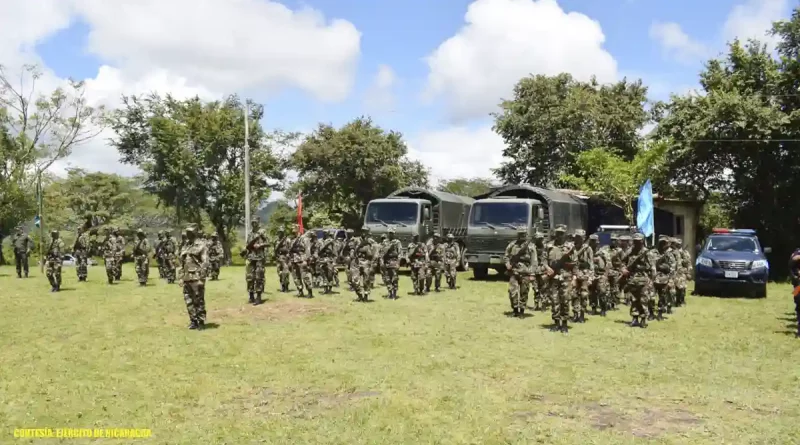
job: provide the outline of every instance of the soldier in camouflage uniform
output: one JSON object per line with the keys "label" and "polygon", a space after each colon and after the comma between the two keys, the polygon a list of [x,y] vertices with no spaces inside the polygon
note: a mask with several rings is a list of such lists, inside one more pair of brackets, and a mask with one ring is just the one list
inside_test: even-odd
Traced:
{"label": "soldier in camouflage uniform", "polygon": [[189,226],[185,232],[188,241],[183,245],[179,255],[180,278],[179,283],[183,289],[183,293],[190,321],[189,329],[204,329],[206,318],[205,293],[206,272],[208,271],[208,253],[204,242],[196,238],[195,229]]}
{"label": "soldier in camouflage uniform", "polygon": [[378,247],[378,251],[376,252],[378,263],[377,272],[381,277],[381,282],[383,286],[387,286],[388,284],[385,264],[383,262],[383,255],[388,245],[388,239],[387,234],[381,234],[380,241]]}
{"label": "soldier in camouflage uniform", "polygon": [[691,258],[689,252],[683,248],[680,239],[674,237],[671,242],[677,261],[677,269],[675,281],[676,292],[675,295],[675,307],[679,307],[685,304],[685,300],[687,283],[690,277],[691,269]]}
{"label": "soldier in camouflage uniform", "polygon": [[224,257],[224,252],[222,244],[219,240],[217,234],[213,233],[208,244],[208,249],[210,273],[210,279],[213,281],[218,281],[221,267]]}
{"label": "soldier in camouflage uniform", "polygon": [[511,242],[505,250],[504,257],[504,263],[510,278],[508,290],[509,298],[514,317],[524,317],[524,313],[527,306],[528,296],[533,273],[538,265],[537,253],[534,245],[532,245],[528,239],[528,232],[524,227],[517,229],[517,240]]}
{"label": "soldier in camouflage uniform", "polygon": [[317,252],[317,263],[321,273],[323,292],[325,294],[329,294],[332,292],[332,288],[334,281],[334,274],[336,270],[336,259],[337,255],[335,239],[332,237],[330,232],[326,231],[323,234],[323,239],[319,245]]}
{"label": "soldier in camouflage uniform", "polygon": [[321,270],[318,261],[318,251],[321,244],[319,240],[314,232],[306,232],[305,235],[309,243],[309,248],[310,254],[308,260],[308,272],[311,276],[312,283],[313,287],[318,288],[322,286]]}
{"label": "soldier in camouflage uniform", "polygon": [[581,229],[577,229],[573,234],[573,240],[575,247],[575,252],[574,256],[576,264],[574,271],[575,275],[575,283],[572,296],[573,322],[585,323],[585,313],[588,308],[588,303],[590,291],[590,287],[594,280],[594,252],[591,246],[585,242],[586,232]]}
{"label": "soldier in camouflage uniform", "polygon": [[289,292],[289,280],[290,274],[289,259],[291,240],[287,237],[283,228],[278,228],[278,238],[275,244],[273,253],[275,262],[277,267],[277,272],[281,288],[281,292]]}
{"label": "soldier in camouflage uniform", "polygon": [[333,279],[332,286],[338,288],[340,285],[339,275],[339,271],[338,267],[340,263],[341,251],[344,246],[344,240],[337,238],[337,230],[331,230],[330,233],[331,237],[333,240],[334,258],[332,260],[333,267],[332,272]]}
{"label": "soldier in camouflage uniform", "polygon": [[63,240],[60,239],[59,233],[56,229],[51,232],[51,238],[46,252],[45,269],[45,273],[51,285],[51,292],[57,292],[60,290],[61,282],[61,276],[64,248]]}
{"label": "soldier in camouflage uniform", "polygon": [[631,326],[647,327],[647,321],[649,317],[649,295],[647,290],[650,285],[654,269],[649,252],[644,243],[644,236],[640,233],[633,234],[633,246],[625,260],[626,264],[623,270],[623,277],[627,278],[626,283],[626,293],[630,294],[631,298],[630,314],[632,318]]}
{"label": "soldier in camouflage uniform", "polygon": [[569,301],[573,286],[573,274],[567,265],[575,262],[574,255],[574,246],[566,241],[566,225],[560,224],[554,228],[554,239],[545,247],[546,254],[543,259],[548,277],[551,296],[553,326],[550,330],[568,333]]}
{"label": "soldier in camouflage uniform", "polygon": [[25,278],[27,278],[29,273],[29,267],[28,258],[31,251],[33,251],[34,246],[33,242],[29,236],[23,232],[22,228],[18,227],[15,235],[12,240],[12,243],[14,251],[17,277],[22,278],[23,270]]}
{"label": "soldier in camouflage uniform", "polygon": [[356,243],[354,253],[353,270],[351,274],[353,277],[353,286],[357,296],[357,300],[363,302],[369,301],[369,295],[372,287],[371,282],[374,278],[374,267],[376,254],[378,245],[371,240],[369,236],[369,227],[362,227],[361,236],[354,239]]}
{"label": "soldier in camouflage uniform", "polygon": [[457,271],[458,264],[461,257],[461,253],[460,246],[455,241],[454,235],[452,233],[448,233],[447,238],[447,242],[445,246],[445,254],[444,273],[449,289],[456,289]]}
{"label": "soldier in camouflage uniform", "polygon": [[104,260],[108,283],[113,284],[115,280],[117,267],[116,265],[118,254],[118,247],[116,238],[113,233],[113,232],[110,228],[106,230],[106,236],[102,244],[102,253]]}
{"label": "soldier in camouflage uniform", "polygon": [[348,235],[340,252],[341,261],[344,266],[347,280],[350,290],[354,291],[352,271],[353,269],[354,253],[357,242],[354,237],[352,229],[347,229]]}
{"label": "soldier in camouflage uniform", "polygon": [[[632,247],[631,244],[632,237],[624,234],[618,237],[620,251],[622,252],[623,268],[624,269],[627,259],[630,255]],[[621,273],[619,284],[620,291],[622,295],[622,299],[626,305],[630,305],[632,296],[627,285],[628,277]]]}
{"label": "soldier in camouflage uniform", "polygon": [[400,241],[395,238],[395,231],[394,227],[389,227],[387,241],[381,250],[381,260],[386,278],[386,282],[389,299],[397,299],[399,278],[398,273],[400,256],[402,252],[402,246]]}
{"label": "soldier in camouflage uniform", "polygon": [[122,265],[125,251],[127,243],[126,239],[120,234],[119,229],[115,227],[113,230],[117,245],[117,249],[115,267],[115,280],[120,281],[122,273]]}
{"label": "soldier in camouflage uniform", "polygon": [[265,232],[259,229],[259,220],[255,217],[251,222],[251,229],[247,239],[247,243],[242,253],[246,260],[246,277],[247,289],[249,296],[248,303],[255,305],[262,305],[262,295],[264,291],[265,268],[267,241]]}
{"label": "soldier in camouflage uniform", "polygon": [[435,232],[433,236],[433,240],[428,253],[429,262],[426,280],[425,293],[430,292],[431,286],[433,284],[436,292],[440,291],[441,280],[443,269],[443,262],[445,258],[445,247],[441,242],[441,236],[439,232]]}
{"label": "soldier in camouflage uniform", "polygon": [[662,321],[664,313],[671,312],[671,296],[670,294],[673,290],[674,279],[677,266],[674,253],[671,249],[670,242],[670,238],[661,234],[658,238],[658,244],[655,262],[656,274],[654,284],[658,300],[657,318]]}
{"label": "soldier in camouflage uniform", "polygon": [[150,245],[142,229],[138,229],[136,234],[137,240],[133,249],[133,253],[135,269],[140,286],[146,286],[149,275],[149,259]]}
{"label": "soldier in camouflage uniform", "polygon": [[534,270],[533,280],[530,282],[534,292],[534,310],[545,310],[550,306],[549,297],[549,292],[547,287],[548,281],[547,275],[544,266],[545,247],[544,242],[545,237],[544,233],[538,231],[534,234],[533,243],[535,248],[538,261],[537,267]]}
{"label": "soldier in camouflage uniform", "polygon": [[590,300],[593,314],[596,314],[599,306],[601,316],[606,316],[608,307],[609,293],[609,276],[611,269],[611,251],[609,246],[604,246],[598,249],[599,237],[596,233],[589,236],[589,246],[593,249],[594,255],[593,261],[594,263],[594,280],[590,289]]}
{"label": "soldier in camouflage uniform", "polygon": [[165,277],[170,284],[175,282],[176,276],[176,257],[179,252],[176,241],[173,237],[171,232],[167,231],[165,237],[161,252],[164,268]]}
{"label": "soldier in camouflage uniform", "polygon": [[[297,237],[292,241],[290,248],[290,264],[295,286],[298,292],[298,297],[304,297],[304,287],[308,294],[308,298],[313,298],[312,280],[308,268],[309,260],[311,256],[311,249],[309,236],[304,235],[299,233],[299,227]],[[312,237],[313,232],[308,232]]]}
{"label": "soldier in camouflage uniform", "polygon": [[428,252],[426,244],[419,242],[419,234],[414,234],[407,250],[409,266],[411,271],[411,277],[415,295],[423,295],[425,291],[426,270],[426,266],[428,262]]}
{"label": "soldier in camouflage uniform", "polygon": [[76,271],[79,282],[84,282],[87,280],[88,272],[88,260],[90,253],[90,241],[85,229],[82,227],[78,229],[78,236],[75,241],[73,247],[73,253],[76,259]]}
{"label": "soldier in camouflage uniform", "polygon": [[379,268],[379,264],[381,260],[380,253],[380,244],[372,238],[369,231],[361,235],[371,245],[373,258],[372,268],[366,276],[366,280],[362,280],[365,287],[368,291],[374,290],[375,282],[375,276]]}
{"label": "soldier in camouflage uniform", "polygon": [[158,232],[157,237],[157,241],[154,247],[154,253],[153,257],[156,261],[159,274],[159,278],[163,279],[165,278],[164,263],[162,251],[164,242],[164,230]]}
{"label": "soldier in camouflage uniform", "polygon": [[622,272],[624,265],[625,251],[619,246],[618,234],[611,234],[611,243],[608,250],[610,265],[608,272],[608,283],[609,287],[608,294],[608,309],[614,309],[620,303],[620,299]]}
{"label": "soldier in camouflage uniform", "polygon": [[659,256],[658,248],[651,248],[647,250],[650,257],[650,261],[653,266],[653,272],[650,277],[649,285],[646,289],[648,294],[648,305],[649,316],[648,320],[655,320],[658,313],[657,307],[658,295],[656,291],[655,282],[656,277],[655,266]]}

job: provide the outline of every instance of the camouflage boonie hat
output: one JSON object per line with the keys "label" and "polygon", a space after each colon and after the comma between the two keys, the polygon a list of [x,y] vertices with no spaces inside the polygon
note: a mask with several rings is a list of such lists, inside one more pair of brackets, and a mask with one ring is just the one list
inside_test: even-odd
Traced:
{"label": "camouflage boonie hat", "polygon": [[389,234],[393,234],[395,233],[395,229],[394,227],[390,227],[387,232]]}
{"label": "camouflage boonie hat", "polygon": [[354,233],[353,229],[346,229],[346,233],[350,234]]}
{"label": "camouflage boonie hat", "polygon": [[452,233],[448,233],[446,238],[449,239],[454,239],[454,235]]}
{"label": "camouflage boonie hat", "polygon": [[545,238],[545,234],[542,232],[537,231],[534,235],[534,238],[537,239],[543,239]]}
{"label": "camouflage boonie hat", "polygon": [[681,243],[682,245],[682,240],[676,237],[672,237],[670,240],[671,243],[680,245]]}
{"label": "camouflage boonie hat", "polygon": [[659,243],[664,242],[671,242],[671,238],[668,236],[663,234],[658,236],[658,241]]}
{"label": "camouflage boonie hat", "polygon": [[438,232],[434,232],[433,237],[436,238],[441,237],[441,234],[437,231]]}
{"label": "camouflage boonie hat", "polygon": [[144,231],[141,229],[137,229],[137,232],[136,230],[137,235],[140,234],[144,234]]}
{"label": "camouflage boonie hat", "polygon": [[592,234],[589,236],[589,240],[599,241],[599,236],[596,234]]}
{"label": "camouflage boonie hat", "polygon": [[619,235],[615,233],[612,233],[610,237],[611,240],[619,240]]}
{"label": "camouflage boonie hat", "polygon": [[218,234],[214,233],[212,235],[211,233],[211,238],[218,238]]}
{"label": "camouflage boonie hat", "polygon": [[640,233],[636,233],[632,235],[632,240],[637,241],[643,241],[644,239],[644,235]]}
{"label": "camouflage boonie hat", "polygon": [[383,234],[381,234],[381,239],[385,239],[387,238],[387,234],[385,233]]}
{"label": "camouflage boonie hat", "polygon": [[194,227],[193,226],[189,226],[185,228],[184,231],[185,234],[191,233],[195,233],[196,231]]}
{"label": "camouflage boonie hat", "polygon": [[585,237],[586,235],[586,234],[585,230],[581,229],[576,229],[573,234],[574,237]]}
{"label": "camouflage boonie hat", "polygon": [[51,230],[51,234],[58,234],[59,232],[60,231],[53,229],[55,230]]}
{"label": "camouflage boonie hat", "polygon": [[622,235],[618,237],[618,240],[623,241],[630,241],[632,239],[631,236],[627,235]]}
{"label": "camouflage boonie hat", "polygon": [[555,226],[554,232],[566,232],[567,230],[567,229],[566,225],[562,224],[559,224]]}
{"label": "camouflage boonie hat", "polygon": [[161,229],[158,233],[158,236],[162,236],[164,235],[164,231],[162,230]]}
{"label": "camouflage boonie hat", "polygon": [[362,226],[361,228],[361,232],[365,233],[369,233],[370,232],[370,228],[367,226]]}
{"label": "camouflage boonie hat", "polygon": [[517,235],[527,235],[528,233],[527,229],[523,227],[517,227],[516,231]]}
{"label": "camouflage boonie hat", "polygon": [[[283,227],[279,227],[277,230],[277,233],[285,233],[285,229]],[[216,236],[215,234],[214,236]]]}
{"label": "camouflage boonie hat", "polygon": [[259,223],[260,221],[258,217],[255,217],[251,219],[251,223]]}

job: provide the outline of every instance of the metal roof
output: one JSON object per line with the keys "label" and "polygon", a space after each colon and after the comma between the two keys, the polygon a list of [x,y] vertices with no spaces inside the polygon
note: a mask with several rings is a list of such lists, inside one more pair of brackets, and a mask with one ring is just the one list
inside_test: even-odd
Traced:
{"label": "metal roof", "polygon": [[442,201],[467,205],[473,205],[474,199],[469,197],[457,195],[451,193],[417,187],[406,187],[391,193],[388,197],[404,197],[418,199],[426,199],[434,201],[434,205]]}
{"label": "metal roof", "polygon": [[557,190],[536,187],[525,184],[518,185],[506,185],[494,188],[488,192],[474,197],[476,200],[488,198],[497,196],[509,191],[518,190],[524,190],[532,192],[540,196],[548,202],[559,202],[572,204],[583,203],[580,199],[570,194]]}

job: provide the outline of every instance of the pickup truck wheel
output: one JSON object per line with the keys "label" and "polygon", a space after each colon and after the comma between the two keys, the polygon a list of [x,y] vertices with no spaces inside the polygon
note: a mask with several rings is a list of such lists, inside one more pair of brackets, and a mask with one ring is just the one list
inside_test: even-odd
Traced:
{"label": "pickup truck wheel", "polygon": [[488,274],[489,270],[487,266],[474,266],[473,269],[473,275],[474,279],[479,280],[484,280],[488,278]]}

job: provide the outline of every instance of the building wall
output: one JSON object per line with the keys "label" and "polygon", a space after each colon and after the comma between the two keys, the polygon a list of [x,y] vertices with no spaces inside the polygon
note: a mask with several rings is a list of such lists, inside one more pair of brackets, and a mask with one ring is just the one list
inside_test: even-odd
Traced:
{"label": "building wall", "polygon": [[[672,227],[671,231],[677,238],[681,239],[684,246],[689,251],[693,264],[696,254],[695,247],[699,240],[697,238],[697,229],[699,222],[699,207],[693,203],[677,201],[657,201],[653,203],[655,207],[669,212],[673,214]],[[657,226],[655,230],[660,231]]]}

